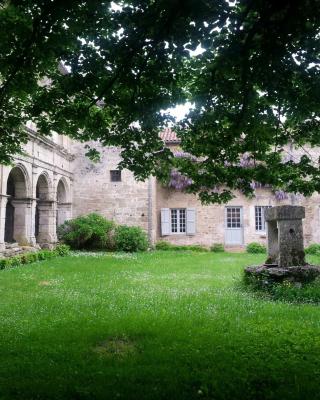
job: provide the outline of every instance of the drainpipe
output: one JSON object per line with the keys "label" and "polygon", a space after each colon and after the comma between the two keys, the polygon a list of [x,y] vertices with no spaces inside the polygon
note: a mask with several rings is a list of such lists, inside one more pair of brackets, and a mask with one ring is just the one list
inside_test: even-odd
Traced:
{"label": "drainpipe", "polygon": [[148,181],[148,236],[150,244],[154,244],[152,243],[153,219],[153,204],[152,197],[153,193],[152,182],[152,176],[149,176]]}
{"label": "drainpipe", "polygon": [[[290,201],[291,205],[295,205],[296,199],[296,197],[294,193],[291,193],[290,196]],[[290,144],[290,161],[294,160],[293,159],[293,155],[292,153],[293,149],[293,145],[291,141]]]}
{"label": "drainpipe", "polygon": [[1,169],[0,184],[0,194],[3,194],[3,184],[4,186],[3,177],[3,165],[1,165]]}

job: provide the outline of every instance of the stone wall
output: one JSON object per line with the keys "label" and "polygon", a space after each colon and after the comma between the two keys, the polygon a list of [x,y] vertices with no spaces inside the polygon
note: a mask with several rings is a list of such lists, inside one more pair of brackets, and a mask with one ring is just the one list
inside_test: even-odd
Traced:
{"label": "stone wall", "polygon": [[[9,232],[11,240],[15,240],[24,245],[33,245],[37,242],[41,244],[56,243],[56,219],[61,207],[65,209],[64,219],[71,217],[72,165],[72,154],[62,144],[57,144],[57,139],[67,144],[70,140],[57,137],[50,137],[46,138],[40,137],[28,126],[29,140],[25,146],[23,155],[14,156],[14,164],[10,166],[0,166],[0,250],[5,247],[5,234]],[[63,199],[57,195],[59,185],[64,191]]]}
{"label": "stone wall", "polygon": [[[178,244],[198,244],[210,246],[214,243],[226,243],[226,223],[225,219],[226,207],[230,206],[241,207],[243,218],[243,247],[251,242],[259,242],[266,245],[266,232],[256,231],[255,222],[255,206],[273,206],[289,204],[297,205],[301,205],[305,207],[306,217],[303,222],[304,228],[304,237],[305,245],[315,242],[320,242],[320,198],[319,194],[315,194],[311,197],[307,198],[300,196],[288,195],[286,199],[279,201],[276,199],[274,193],[269,189],[257,189],[255,198],[249,199],[239,193],[235,193],[235,198],[225,205],[202,205],[195,195],[191,195],[177,190],[166,188],[157,183],[157,206],[156,217],[157,223],[156,240],[166,240]],[[161,236],[161,208],[188,208],[193,207],[196,211],[196,235],[177,234]],[[288,145],[285,151],[287,158],[298,162],[302,154],[308,154],[316,162],[319,156],[319,149],[308,146],[301,148],[292,148]],[[180,150],[177,144],[169,144],[169,148],[174,152]]]}
{"label": "stone wall", "polygon": [[[289,204],[301,205],[305,207],[304,234],[305,244],[320,242],[320,196],[316,194],[309,198],[290,196],[281,202],[276,200],[274,194],[269,189],[257,189],[255,198],[248,199],[238,192],[235,198],[226,205],[202,205],[196,196],[164,187],[152,177],[144,182],[137,182],[129,170],[122,170],[120,182],[111,182],[110,171],[116,170],[121,159],[120,149],[112,147],[103,148],[96,143],[88,143],[101,151],[101,160],[95,164],[85,156],[87,150],[85,145],[55,133],[49,138],[40,137],[29,123],[28,129],[30,138],[24,149],[26,154],[15,156],[15,166],[0,166],[0,251],[4,246],[6,220],[8,201],[15,214],[14,238],[24,244],[56,242],[56,222],[61,223],[66,219],[92,212],[97,212],[121,224],[140,226],[147,232],[152,243],[161,239],[180,244],[198,244],[209,246],[215,243],[226,243],[226,226],[225,215],[227,206],[241,207],[243,216],[243,246],[253,241],[266,243],[266,232],[257,232],[255,228],[255,206],[269,206]],[[194,235],[180,234],[161,236],[161,212],[162,208],[193,208],[196,213],[196,231]],[[7,193],[7,182],[11,179],[15,187],[15,197]],[[307,149],[315,158],[318,153],[316,149]],[[300,150],[294,154],[298,158],[305,150]],[[179,150],[176,144],[171,150]]]}
{"label": "stone wall", "polygon": [[126,170],[121,171],[121,182],[111,182],[110,171],[118,169],[118,165],[121,160],[120,149],[113,147],[103,147],[97,143],[88,143],[93,147],[97,148],[100,152],[100,162],[92,162],[85,156],[86,150],[84,145],[79,143],[74,143],[72,149],[75,156],[74,167],[73,215],[76,216],[96,212],[120,224],[134,225],[139,226],[148,232],[150,239],[153,240],[155,235],[155,225],[153,221],[155,214],[153,208],[153,204],[155,204],[155,180],[152,178],[144,182],[137,182],[130,171]]}
{"label": "stone wall", "polygon": [[[304,221],[304,235],[305,245],[320,241],[320,214],[319,210],[320,202],[320,195],[315,195],[310,198],[305,198],[302,196],[293,200],[289,195],[289,198],[278,202],[270,189],[256,189],[256,197],[249,199],[238,192],[235,198],[225,205],[202,205],[196,196],[172,189],[165,188],[158,183],[157,188],[157,240],[166,240],[176,244],[200,244],[206,246],[210,246],[214,243],[225,243],[225,210],[227,206],[231,206],[242,207],[243,217],[243,246],[251,242],[259,242],[266,245],[266,233],[262,232],[257,232],[255,228],[255,206],[272,206],[290,204],[303,205],[306,210],[306,217]],[[161,236],[161,208],[186,208],[191,207],[196,209],[196,234],[191,236],[184,234],[177,234],[165,236]]]}

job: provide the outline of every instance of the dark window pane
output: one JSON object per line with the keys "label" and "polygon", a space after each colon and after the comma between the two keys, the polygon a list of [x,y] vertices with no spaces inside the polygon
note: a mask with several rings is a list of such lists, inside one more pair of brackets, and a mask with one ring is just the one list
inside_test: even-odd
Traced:
{"label": "dark window pane", "polygon": [[120,182],[121,180],[121,170],[111,170],[110,172],[110,176],[111,182]]}

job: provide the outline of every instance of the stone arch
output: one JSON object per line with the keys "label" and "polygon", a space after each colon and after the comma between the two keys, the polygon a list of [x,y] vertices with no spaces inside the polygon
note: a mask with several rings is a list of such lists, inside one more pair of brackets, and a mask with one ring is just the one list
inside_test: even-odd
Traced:
{"label": "stone arch", "polygon": [[28,241],[28,230],[31,221],[27,221],[30,214],[30,201],[29,197],[30,189],[30,181],[26,168],[21,164],[16,164],[10,171],[8,175],[6,189],[7,199],[5,221],[5,233],[4,238],[5,242],[12,242],[17,241],[24,244]]}
{"label": "stone arch", "polygon": [[57,227],[62,224],[71,217],[71,210],[70,193],[69,186],[65,178],[61,177],[58,182],[56,192],[56,202],[57,206],[56,215],[56,225]]}
{"label": "stone arch", "polygon": [[29,197],[30,191],[30,181],[28,173],[25,167],[21,164],[16,164],[10,171],[8,175],[7,181],[7,185],[6,194],[13,197],[18,198],[25,198]]}
{"label": "stone arch", "polygon": [[51,181],[47,173],[46,172],[42,172],[38,177],[36,187],[36,198],[40,200],[49,200],[50,196]]}
{"label": "stone arch", "polygon": [[58,182],[57,187],[56,195],[56,199],[58,203],[67,203],[69,200],[69,187],[67,182],[65,178],[63,177],[61,177]]}
{"label": "stone arch", "polygon": [[34,218],[34,232],[35,238],[37,243],[44,243],[53,241],[50,235],[50,213],[52,210],[53,203],[50,199],[50,183],[48,175],[46,172],[42,172],[38,177],[36,184],[36,202]]}

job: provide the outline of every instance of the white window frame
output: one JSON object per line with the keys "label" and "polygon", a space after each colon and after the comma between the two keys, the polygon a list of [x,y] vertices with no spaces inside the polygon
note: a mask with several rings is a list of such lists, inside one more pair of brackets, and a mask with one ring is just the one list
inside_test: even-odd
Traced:
{"label": "white window frame", "polygon": [[[243,227],[243,210],[242,206],[226,206],[225,209],[225,228],[230,230],[235,229],[242,229]],[[230,227],[229,225],[230,222]]]}
{"label": "white window frame", "polygon": [[[187,209],[185,208],[174,208],[170,209],[170,234],[173,235],[181,235],[181,234],[185,235],[187,232]],[[176,221],[177,227],[177,232],[173,232],[172,228],[173,226],[172,215],[173,211],[176,211],[177,213],[177,223]],[[184,213],[184,218],[183,216],[184,222],[184,230],[181,231],[180,220],[182,219],[180,213],[181,215],[183,211]]]}
{"label": "white window frame", "polygon": [[[254,217],[255,231],[258,233],[265,233],[266,231],[265,212],[265,210],[271,207],[272,206],[267,206],[261,205],[263,206],[257,205],[259,206],[255,206],[254,211]],[[261,229],[257,229],[257,225],[261,225]],[[260,209],[260,215],[257,214],[258,209]],[[262,220],[258,222],[258,218]]]}

